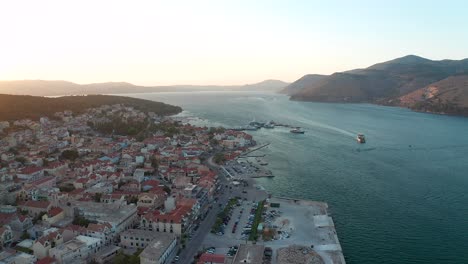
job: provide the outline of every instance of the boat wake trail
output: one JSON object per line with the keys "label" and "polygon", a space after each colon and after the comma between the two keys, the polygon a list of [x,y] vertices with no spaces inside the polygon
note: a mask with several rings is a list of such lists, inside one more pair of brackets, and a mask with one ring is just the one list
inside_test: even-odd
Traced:
{"label": "boat wake trail", "polygon": [[376,150],[383,151],[435,151],[440,150],[461,149],[468,149],[468,145],[457,145],[435,146],[418,146],[409,145],[405,146],[396,146],[384,147],[362,148],[358,148],[354,150],[357,152],[364,152]]}
{"label": "boat wake trail", "polygon": [[[320,128],[333,131],[339,134],[349,136],[354,138],[357,134],[352,131],[348,131],[337,127],[332,126],[319,122],[313,121],[309,119],[301,118],[296,116],[293,121],[298,121],[296,122],[304,124],[306,125],[301,125],[305,128]],[[284,117],[290,119],[291,115],[288,115]]]}

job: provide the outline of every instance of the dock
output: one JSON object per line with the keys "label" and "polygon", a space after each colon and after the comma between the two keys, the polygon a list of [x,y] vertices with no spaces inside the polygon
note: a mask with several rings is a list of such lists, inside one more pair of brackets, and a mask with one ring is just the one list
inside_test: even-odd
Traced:
{"label": "dock", "polygon": [[271,247],[276,250],[282,249],[287,251],[291,245],[296,245],[311,249],[319,255],[321,259],[321,263],[330,264],[345,264],[345,260],[332,217],[328,213],[328,204],[323,202],[281,197],[272,197],[268,202],[278,204],[279,208],[272,208],[269,210],[278,209],[283,213],[279,216],[265,225],[278,226],[278,230],[287,233],[288,237],[283,237],[277,240],[264,241],[264,245]]}
{"label": "dock", "polygon": [[248,150],[242,154],[241,155],[240,157],[245,157],[249,154],[256,151],[266,147],[270,145],[272,143],[267,143],[263,144],[257,147],[252,148]]}

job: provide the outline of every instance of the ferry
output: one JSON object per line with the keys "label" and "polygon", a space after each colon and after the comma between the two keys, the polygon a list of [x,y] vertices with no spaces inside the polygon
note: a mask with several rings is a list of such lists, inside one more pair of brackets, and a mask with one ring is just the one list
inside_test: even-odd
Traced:
{"label": "ferry", "polygon": [[299,127],[296,128],[289,131],[292,133],[297,134],[303,134],[306,132],[304,131]]}
{"label": "ferry", "polygon": [[365,138],[363,134],[358,134],[356,140],[359,141],[357,142],[362,144],[366,142]]}

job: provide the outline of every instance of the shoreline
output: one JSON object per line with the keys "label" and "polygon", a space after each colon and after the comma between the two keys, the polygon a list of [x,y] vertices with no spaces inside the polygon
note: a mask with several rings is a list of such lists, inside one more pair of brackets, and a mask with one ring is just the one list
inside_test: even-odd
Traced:
{"label": "shoreline", "polygon": [[[249,195],[260,198],[267,197],[265,200],[270,203],[276,203],[280,204],[279,210],[287,210],[285,220],[292,223],[299,222],[303,223],[297,225],[298,229],[302,229],[296,233],[292,233],[290,238],[283,240],[266,241],[260,240],[256,242],[275,249],[274,256],[277,256],[276,250],[293,246],[310,247],[312,242],[313,247],[312,250],[318,254],[326,264],[346,264],[343,252],[332,216],[328,212],[328,203],[324,202],[290,197],[276,196],[262,186],[257,179],[261,177],[250,177],[244,180],[249,186]],[[256,150],[254,145],[254,150],[249,152],[250,153]],[[266,223],[264,218],[262,224]]]}

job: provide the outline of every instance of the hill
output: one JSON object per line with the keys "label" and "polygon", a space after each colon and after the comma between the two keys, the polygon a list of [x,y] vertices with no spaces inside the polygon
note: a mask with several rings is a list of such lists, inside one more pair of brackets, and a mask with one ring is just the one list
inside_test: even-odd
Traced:
{"label": "hill", "polygon": [[283,89],[289,85],[289,83],[284,82],[280,80],[275,80],[269,79],[271,80],[267,80],[257,83],[253,84],[249,84],[242,86],[240,86],[240,89],[246,90],[265,91],[279,91]]}
{"label": "hill", "polygon": [[36,120],[43,116],[51,116],[56,112],[67,110],[71,110],[75,113],[81,113],[90,108],[98,107],[103,105],[122,104],[133,107],[144,112],[153,112],[159,115],[169,115],[176,114],[182,111],[180,107],[170,105],[163,103],[146,100],[119,96],[99,95],[77,96],[69,96],[53,98],[0,94],[0,120],[4,121],[9,121],[27,118]]}
{"label": "hill", "polygon": [[313,74],[309,74],[304,76],[292,83],[286,86],[281,91],[280,89],[280,93],[285,94],[292,95],[297,93],[303,89],[309,86],[312,86],[317,84],[321,81],[326,77],[328,76],[325,75]]}
{"label": "hill", "polygon": [[362,102],[381,103],[393,98],[397,98],[433,83],[444,79],[450,76],[468,72],[468,59],[460,60],[447,60],[435,61],[412,55],[373,65],[364,69],[357,69],[333,74],[325,77],[319,81],[303,82],[304,88],[297,92],[290,94],[292,100],[316,101],[329,102]]}
{"label": "hill", "polygon": [[222,86],[214,85],[205,86],[189,85],[159,86],[140,86],[125,82],[113,82],[84,84],[82,85],[65,81],[28,80],[19,80],[17,81],[0,81],[0,93],[18,95],[49,96],[77,95],[90,94],[113,94],[136,93],[163,92],[182,92],[205,91],[248,91],[252,90],[259,91],[270,91],[277,92],[289,84],[278,80],[267,80],[259,83],[243,85]]}
{"label": "hill", "polygon": [[418,111],[449,114],[464,115],[468,115],[468,75],[459,75],[455,76],[451,76],[440,81],[431,84],[425,87],[412,92],[400,97],[396,100],[389,102],[395,105],[403,106]]}

